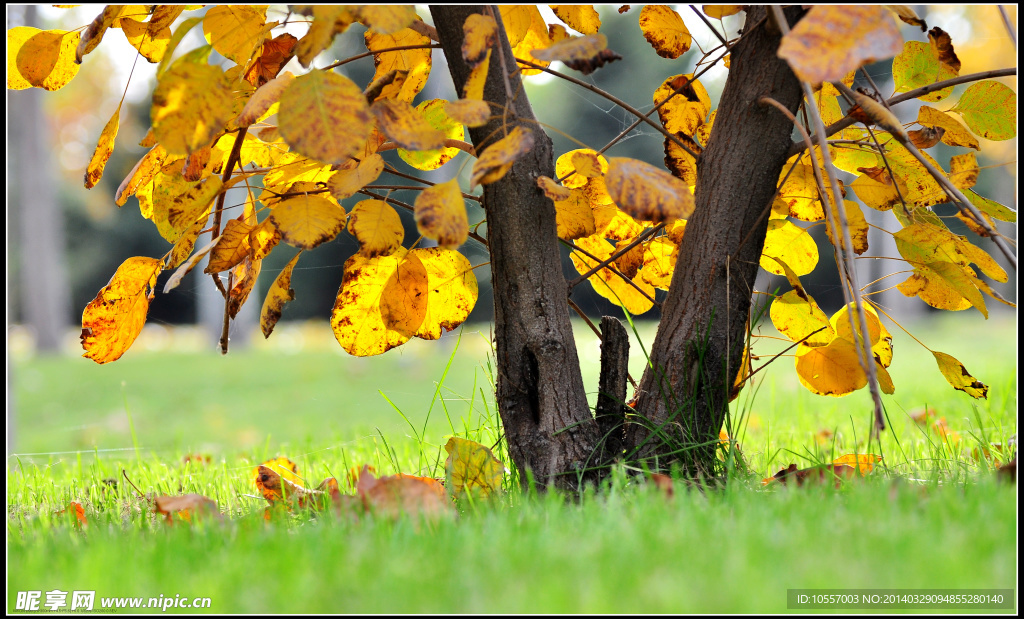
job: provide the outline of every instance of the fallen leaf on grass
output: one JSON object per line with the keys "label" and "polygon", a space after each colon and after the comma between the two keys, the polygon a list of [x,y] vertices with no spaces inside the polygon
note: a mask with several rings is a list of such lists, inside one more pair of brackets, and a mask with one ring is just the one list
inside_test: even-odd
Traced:
{"label": "fallen leaf on grass", "polygon": [[160,496],[155,498],[154,503],[156,512],[165,515],[168,524],[173,524],[172,514],[176,514],[180,519],[186,522],[192,522],[193,517],[200,518],[207,516],[222,517],[216,502],[202,495],[196,494],[187,494],[179,496]]}
{"label": "fallen leaf on grass", "polygon": [[54,513],[55,516],[69,516],[72,512],[75,517],[74,523],[76,527],[87,526],[88,524],[82,504],[78,502],[70,502],[67,508]]}
{"label": "fallen leaf on grass", "polygon": [[823,482],[834,479],[836,489],[842,486],[842,478],[852,478],[856,473],[856,468],[845,465],[827,465],[797,470],[797,464],[792,464],[786,468],[779,471],[773,477],[762,479],[762,485],[767,485],[776,480],[785,485],[791,480],[796,480],[797,486],[802,486],[806,483]]}
{"label": "fallen leaf on grass", "polygon": [[447,497],[443,487],[436,479],[401,474],[378,478],[371,472],[369,466],[364,466],[360,473],[356,488],[366,510],[375,514],[397,519],[403,515],[419,516],[429,520],[436,520],[455,515],[454,507]]}
{"label": "fallen leaf on grass", "polygon": [[453,495],[458,497],[464,494],[472,494],[482,499],[500,490],[505,466],[494,457],[490,449],[476,442],[456,437],[451,437],[444,448],[449,455],[445,462],[447,486]]}
{"label": "fallen leaf on grass", "polygon": [[671,499],[674,495],[674,487],[670,476],[660,473],[647,473],[647,477],[650,483],[661,492],[664,493],[667,498]]}

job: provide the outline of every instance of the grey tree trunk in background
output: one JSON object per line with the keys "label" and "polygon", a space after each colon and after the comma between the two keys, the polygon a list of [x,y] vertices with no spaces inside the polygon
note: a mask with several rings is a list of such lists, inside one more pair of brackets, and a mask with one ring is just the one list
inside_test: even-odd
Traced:
{"label": "grey tree trunk in background", "polygon": [[[51,133],[44,114],[43,91],[34,88],[8,93],[10,116],[19,120],[8,124],[8,198],[11,215],[17,217],[17,246],[19,250],[19,292],[18,303],[22,322],[33,330],[37,351],[48,353],[59,351],[70,320],[70,298],[64,260],[65,243],[63,214],[56,198],[53,167]],[[39,27],[36,6],[27,6],[24,10],[24,26]]]}

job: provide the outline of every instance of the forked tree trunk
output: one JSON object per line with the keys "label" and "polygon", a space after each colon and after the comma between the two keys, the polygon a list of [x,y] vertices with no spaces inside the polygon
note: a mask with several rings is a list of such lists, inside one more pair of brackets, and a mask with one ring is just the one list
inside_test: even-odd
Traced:
{"label": "forked tree trunk", "polygon": [[[512,458],[526,484],[528,470],[538,485],[575,489],[583,479],[596,479],[595,474],[580,472],[594,466],[599,442],[598,428],[587,403],[567,307],[567,284],[561,270],[553,204],[536,185],[538,176],[555,176],[551,140],[538,126],[517,74],[508,78],[510,90],[518,95],[509,102],[499,53],[503,51],[507,68],[513,70],[514,61],[497,6],[490,8],[498,24],[498,43],[492,54],[483,99],[509,111],[506,125],[501,114],[495,114],[486,126],[469,130],[474,144],[480,152],[518,126],[534,134],[533,150],[521,157],[501,180],[484,186],[483,201],[487,216],[487,230],[494,292],[497,363],[497,403]],[[471,70],[462,59],[463,25],[470,13],[488,14],[484,6],[431,6],[431,13],[457,90],[461,92]]]}
{"label": "forked tree trunk", "polygon": [[[634,458],[657,459],[660,466],[678,460],[690,475],[711,474],[715,460],[715,449],[728,403],[729,392],[740,366],[753,287],[766,234],[770,204],[791,143],[792,124],[776,109],[758,104],[759,97],[771,97],[795,112],[801,95],[799,83],[784,60],[777,58],[780,33],[761,6],[748,7],[742,39],[731,49],[731,66],[708,144],[697,164],[696,210],[687,225],[651,355],[651,364],[640,382],[636,416],[627,431],[626,448]],[[801,14],[800,8],[787,10],[791,22]]]}

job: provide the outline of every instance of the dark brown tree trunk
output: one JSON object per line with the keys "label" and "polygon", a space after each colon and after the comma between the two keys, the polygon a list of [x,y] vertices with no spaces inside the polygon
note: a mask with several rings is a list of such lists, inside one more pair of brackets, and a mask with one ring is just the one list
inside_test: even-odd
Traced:
{"label": "dark brown tree trunk", "polygon": [[[481,151],[518,125],[533,134],[534,145],[501,180],[484,186],[483,194],[494,291],[497,362],[497,403],[511,455],[525,485],[528,471],[538,485],[576,489],[582,480],[596,477],[582,471],[594,466],[599,442],[598,427],[588,407],[567,306],[567,284],[562,273],[556,233],[554,205],[536,186],[538,176],[555,176],[551,140],[539,127],[516,72],[505,81],[499,54],[503,54],[509,72],[516,68],[497,6],[490,9],[498,24],[498,41],[491,58],[483,99],[508,109],[507,120],[496,114],[486,126],[469,130],[475,147]],[[431,6],[431,12],[456,88],[460,93],[471,71],[461,56],[464,21],[473,13],[489,14],[484,6]],[[508,89],[517,95],[509,102]]]}
{"label": "dark brown tree trunk", "polygon": [[[678,460],[690,475],[712,474],[718,435],[727,408],[729,392],[740,365],[754,282],[766,233],[770,204],[791,143],[792,124],[776,109],[758,104],[759,97],[771,97],[793,111],[798,108],[801,87],[786,63],[776,56],[781,37],[762,7],[748,7],[744,34],[731,51],[731,67],[707,147],[697,164],[696,211],[688,222],[668,295],[662,304],[662,317],[651,355],[651,365],[640,382],[637,413],[627,431],[627,457],[645,459],[662,466]],[[800,14],[799,8],[789,10],[791,22]]]}

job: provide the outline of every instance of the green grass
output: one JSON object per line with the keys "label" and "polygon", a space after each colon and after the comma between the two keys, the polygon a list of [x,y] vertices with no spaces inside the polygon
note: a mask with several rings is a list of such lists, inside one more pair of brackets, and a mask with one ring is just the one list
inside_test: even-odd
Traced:
{"label": "green grass", "polygon": [[[499,436],[485,339],[469,330],[456,337],[363,361],[338,354],[314,334],[295,355],[266,348],[220,356],[202,353],[133,352],[117,363],[101,367],[77,358],[14,357],[16,456],[8,456],[8,610],[19,590],[96,590],[98,596],[210,596],[213,612],[785,612],[788,588],[1016,588],[1016,487],[997,482],[988,462],[970,454],[977,445],[1008,442],[1016,432],[1016,323],[995,318],[985,331],[963,336],[957,321],[917,325],[912,331],[929,346],[954,355],[991,388],[988,400],[977,402],[945,385],[930,354],[897,331],[892,375],[898,391],[884,400],[891,424],[879,445],[867,446],[871,402],[863,390],[844,398],[814,397],[797,384],[789,357],[768,370],[753,399],[741,395],[733,414],[744,420],[736,436],[754,474],[734,480],[724,491],[688,492],[679,483],[671,500],[621,471],[607,486],[576,501],[523,494],[506,475],[507,492],[496,501],[465,510],[455,521],[349,519],[302,513],[268,524],[250,476],[256,463],[283,454],[296,461],[308,486],[334,475],[348,492],[347,470],[370,463],[379,471],[443,476],[445,436],[455,433],[491,445]],[[871,450],[886,456],[882,468],[840,489],[761,486],[760,479],[793,462],[803,467],[846,453]],[[167,527],[119,476],[123,468],[144,493],[201,493],[216,500],[227,519]],[[949,444],[912,421],[907,413],[925,405],[935,408],[962,440]],[[599,353],[592,336],[579,329],[581,363],[589,391],[595,388]],[[73,500],[84,503],[89,525],[81,531],[56,512]],[[182,455],[196,451],[214,456],[210,465],[182,462]],[[630,369],[639,379],[644,357],[634,344]],[[761,339],[754,354],[768,356],[782,344]],[[125,407],[126,399],[140,450],[136,455]],[[815,438],[825,428],[835,435],[823,444]],[[648,345],[654,334],[641,324],[640,335]]]}

